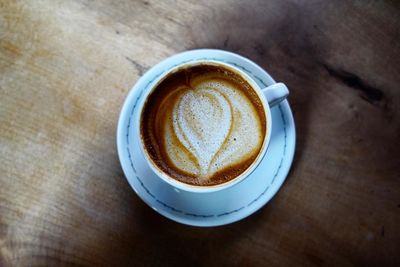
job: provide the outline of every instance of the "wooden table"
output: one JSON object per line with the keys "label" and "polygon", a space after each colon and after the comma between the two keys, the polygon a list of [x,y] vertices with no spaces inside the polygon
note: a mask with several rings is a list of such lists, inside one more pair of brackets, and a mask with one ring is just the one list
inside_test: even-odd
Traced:
{"label": "wooden table", "polygon": [[[317,0],[277,1],[158,1],[54,0],[32,1],[0,0],[0,266],[299,266],[400,266],[400,3],[396,1],[328,1]],[[224,49],[247,56],[269,71],[278,80],[283,81],[291,88],[290,102],[294,112],[298,136],[295,160],[290,175],[276,197],[257,213],[242,221],[224,227],[198,228],[177,224],[156,213],[140,200],[127,183],[117,158],[115,134],[118,115],[127,93],[144,71],[163,59],[180,51],[203,47]]]}

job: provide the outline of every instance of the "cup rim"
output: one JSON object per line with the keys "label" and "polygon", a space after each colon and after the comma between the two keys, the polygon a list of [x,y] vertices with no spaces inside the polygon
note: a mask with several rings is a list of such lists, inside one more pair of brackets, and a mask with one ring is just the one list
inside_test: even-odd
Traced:
{"label": "cup rim", "polygon": [[[180,64],[169,69],[160,75],[146,92],[144,92],[138,104],[138,111],[135,120],[138,126],[136,130],[136,135],[139,139],[139,145],[141,152],[144,157],[146,162],[150,168],[157,176],[159,178],[176,189],[190,192],[203,193],[207,193],[224,190],[237,184],[246,179],[257,167],[264,157],[270,142],[272,121],[270,106],[262,91],[262,88],[247,73],[240,69],[227,63],[208,59],[201,59]],[[208,186],[192,185],[176,180],[160,169],[152,160],[147,151],[140,131],[141,127],[140,126],[143,109],[148,97],[162,81],[171,74],[181,69],[195,66],[205,64],[217,66],[221,66],[230,70],[238,74],[247,81],[257,94],[263,105],[266,118],[266,131],[261,149],[256,158],[246,170],[236,177],[224,183]]]}

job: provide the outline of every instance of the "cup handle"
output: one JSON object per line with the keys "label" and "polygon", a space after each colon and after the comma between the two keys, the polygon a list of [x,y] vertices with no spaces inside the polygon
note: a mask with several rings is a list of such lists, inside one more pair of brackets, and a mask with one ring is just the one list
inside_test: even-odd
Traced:
{"label": "cup handle", "polygon": [[289,91],[286,85],[282,83],[276,83],[262,89],[262,91],[266,98],[268,103],[269,103],[270,107],[272,107],[278,104],[282,101],[286,99],[286,98],[289,94]]}

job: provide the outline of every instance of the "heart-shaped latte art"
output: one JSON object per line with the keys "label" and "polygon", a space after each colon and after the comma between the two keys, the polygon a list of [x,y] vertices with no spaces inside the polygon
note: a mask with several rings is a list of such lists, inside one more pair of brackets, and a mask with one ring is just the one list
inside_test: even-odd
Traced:
{"label": "heart-shaped latte art", "polygon": [[224,144],[227,139],[231,129],[233,121],[232,110],[230,103],[223,94],[211,88],[204,88],[197,90],[188,90],[182,94],[173,111],[173,129],[178,139],[183,146],[196,157],[199,168],[199,176],[205,177],[209,174],[210,165],[218,152]]}
{"label": "heart-shaped latte art", "polygon": [[150,117],[154,122],[149,124],[154,135],[150,136],[156,142],[154,148],[157,155],[163,157],[174,176],[189,177],[194,183],[205,184],[216,179],[224,179],[225,175],[236,175],[244,170],[257,154],[262,144],[263,138],[263,129],[255,106],[243,90],[237,88],[234,84],[222,79],[210,79],[197,81],[176,86],[161,98],[154,117]]}
{"label": "heart-shaped latte art", "polygon": [[199,65],[172,73],[164,80],[158,86],[149,96],[143,111],[141,119],[141,130],[142,138],[146,146],[146,150],[155,165],[170,177],[184,183],[195,185],[214,185],[223,183],[237,177],[247,170],[256,159],[262,147],[266,131],[266,119],[262,102],[258,95],[246,81],[231,71],[218,66],[206,65]]}

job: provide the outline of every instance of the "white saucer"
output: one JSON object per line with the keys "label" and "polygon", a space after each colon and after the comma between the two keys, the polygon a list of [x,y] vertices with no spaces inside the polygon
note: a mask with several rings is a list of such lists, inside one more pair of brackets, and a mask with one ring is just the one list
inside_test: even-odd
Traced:
{"label": "white saucer", "polygon": [[150,169],[141,153],[138,141],[132,138],[135,127],[133,117],[137,111],[136,106],[143,92],[149,89],[154,81],[167,70],[181,63],[201,59],[209,59],[221,61],[235,66],[247,72],[262,88],[276,83],[269,74],[253,62],[245,58],[235,54],[219,50],[201,49],[184,52],[173,56],[159,63],[144,74],[131,90],[123,106],[118,123],[117,138],[118,153],[123,170],[129,183],[140,198],[156,211],[168,218],[184,224],[196,226],[217,226],[231,223],[247,217],[259,209],[271,199],[282,185],[291,167],[295,149],[295,127],[292,112],[286,100],[279,105],[271,109],[273,123],[270,143],[266,155],[255,171],[243,181],[230,188],[221,191],[210,193],[191,193],[175,189],[157,177]]}

